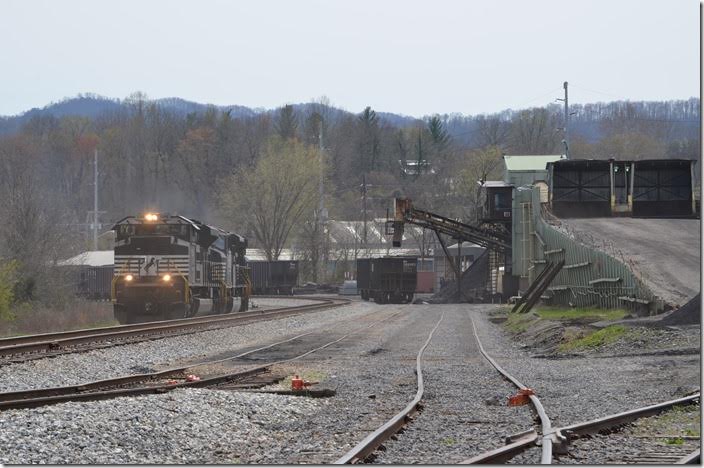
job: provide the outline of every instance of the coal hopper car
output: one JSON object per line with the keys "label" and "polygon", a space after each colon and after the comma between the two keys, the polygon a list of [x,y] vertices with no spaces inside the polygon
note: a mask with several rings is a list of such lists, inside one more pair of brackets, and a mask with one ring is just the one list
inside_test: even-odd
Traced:
{"label": "coal hopper car", "polygon": [[293,295],[294,288],[298,285],[299,269],[298,261],[250,261],[246,264],[250,267],[250,274],[252,286],[252,294],[259,295]]}
{"label": "coal hopper car", "polygon": [[241,311],[248,308],[248,270],[245,262],[246,238],[183,216],[151,213],[141,217],[129,216],[117,222],[113,228],[116,232],[114,277],[112,281],[111,290],[115,318],[122,324],[190,317],[198,315],[230,313],[237,302]]}
{"label": "coal hopper car", "polygon": [[417,257],[384,257],[382,258],[357,259],[357,288],[363,300],[371,299],[380,304],[393,303],[411,303],[417,284]]}

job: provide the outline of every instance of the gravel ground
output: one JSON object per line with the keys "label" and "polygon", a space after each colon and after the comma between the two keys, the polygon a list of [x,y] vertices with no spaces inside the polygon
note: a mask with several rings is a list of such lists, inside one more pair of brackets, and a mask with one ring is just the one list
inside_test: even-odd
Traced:
{"label": "gravel ground", "polygon": [[699,405],[677,408],[657,416],[638,420],[615,433],[606,435],[598,434],[572,441],[569,447],[569,453],[556,459],[557,463],[570,464],[586,464],[595,465],[646,462],[653,464],[671,464],[691,452],[700,447],[700,432],[701,422]]}
{"label": "gravel ground", "polygon": [[495,369],[481,356],[466,309],[470,309],[474,315],[492,306],[468,306],[446,306],[439,310],[446,310],[445,319],[436,332],[430,345],[426,350],[423,359],[425,394],[422,401],[425,408],[396,440],[386,443],[386,449],[374,462],[388,464],[438,464],[457,463],[478,454],[501,446],[506,435],[529,429],[533,426],[532,414],[529,406],[513,407],[506,406],[507,397],[517,392],[515,386],[505,381]]}
{"label": "gravel ground", "polygon": [[[437,431],[425,445],[426,455],[416,451],[415,460],[425,462],[449,459],[457,461],[499,444],[504,433],[523,429],[530,425],[530,412],[526,407],[507,409],[502,401],[512,388],[497,377],[476,354],[475,344],[464,334],[471,331],[464,306],[384,306],[362,303],[352,325],[339,313],[336,322],[331,319],[327,325],[329,340],[362,326],[372,326],[328,348],[310,355],[298,362],[277,366],[273,371],[288,374],[297,373],[320,381],[319,387],[336,389],[336,397],[321,399],[211,390],[180,390],[163,395],[116,399],[108,402],[67,403],[39,409],[6,411],[0,414],[0,427],[13,427],[11,431],[0,432],[0,441],[5,449],[1,463],[328,463],[334,461],[407,404],[415,394],[415,356],[444,310],[447,315],[424,360],[428,367],[426,409],[409,428],[407,440],[421,439],[423,430]],[[467,388],[481,401],[468,407]],[[490,422],[499,422],[499,427],[492,427]],[[470,306],[477,310],[486,306]]]}
{"label": "gravel ground", "polygon": [[285,443],[292,435],[285,432],[273,433],[267,428],[271,425],[302,417],[314,411],[318,405],[317,401],[303,398],[257,394],[238,393],[203,389],[183,389],[160,395],[82,403],[69,403],[29,410],[11,410],[0,413],[0,444],[3,448],[0,458],[2,464],[184,464],[257,462],[262,453],[272,444]]}
{"label": "gravel ground", "polygon": [[12,390],[70,384],[134,372],[134,368],[166,366],[177,360],[234,351],[315,329],[330,340],[363,326],[372,326],[332,346],[274,370],[287,375],[297,373],[337,392],[335,397],[321,399],[203,389],[178,390],[165,394],[97,402],[70,403],[35,409],[0,412],[0,463],[331,463],[391,416],[401,410],[415,394],[415,355],[444,310],[446,315],[425,355],[426,386],[425,408],[378,460],[385,463],[453,463],[503,443],[503,436],[530,428],[531,418],[528,407],[506,408],[504,401],[513,388],[495,377],[495,371],[476,355],[469,314],[474,315],[480,337],[487,352],[526,385],[535,388],[555,425],[564,425],[676,397],[699,382],[699,356],[555,359],[532,359],[514,340],[486,318],[487,305],[396,306],[357,302],[350,306],[287,319],[136,344],[4,367],[3,385]]}
{"label": "gravel ground", "polygon": [[534,389],[541,400],[554,426],[563,426],[623,411],[680,397],[700,387],[700,354],[666,356],[652,355],[613,357],[589,355],[559,359],[544,359],[532,358],[522,345],[499,325],[492,324],[485,315],[480,315],[476,321],[479,333],[486,350],[502,366],[526,385]]}
{"label": "gravel ground", "polygon": [[[252,346],[266,339],[280,338],[305,332],[341,320],[360,317],[374,310],[374,306],[363,302],[354,302],[350,305],[292,317],[229,328],[202,332],[79,353],[70,354],[2,366],[3,377],[0,381],[0,391],[4,392],[49,387],[72,385],[119,376],[150,372],[176,366],[180,360],[205,360],[209,355],[235,351],[244,347]],[[298,300],[282,299],[261,299],[259,303],[277,307],[294,304],[302,304]]]}

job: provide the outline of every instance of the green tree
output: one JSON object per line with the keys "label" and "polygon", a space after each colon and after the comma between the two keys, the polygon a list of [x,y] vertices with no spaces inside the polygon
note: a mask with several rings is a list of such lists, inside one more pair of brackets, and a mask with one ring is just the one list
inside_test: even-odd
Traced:
{"label": "green tree", "polygon": [[358,148],[359,152],[359,168],[361,172],[365,173],[376,170],[380,152],[379,120],[375,112],[368,106],[363,111],[357,119],[359,130]]}
{"label": "green tree", "polygon": [[435,115],[428,120],[428,128],[433,144],[438,152],[442,152],[448,147],[451,138],[439,116]]}
{"label": "green tree", "polygon": [[279,136],[283,139],[288,139],[295,138],[297,134],[298,124],[298,117],[292,105],[286,105],[279,109],[279,113],[274,123],[275,129]]}
{"label": "green tree", "polygon": [[292,231],[299,227],[306,214],[313,211],[318,197],[318,186],[322,169],[319,152],[316,148],[294,140],[283,140],[277,137],[272,137],[263,146],[261,156],[254,167],[242,169],[225,181],[220,190],[224,217],[231,223],[234,230],[242,232],[242,228],[256,240],[270,261],[278,258]]}

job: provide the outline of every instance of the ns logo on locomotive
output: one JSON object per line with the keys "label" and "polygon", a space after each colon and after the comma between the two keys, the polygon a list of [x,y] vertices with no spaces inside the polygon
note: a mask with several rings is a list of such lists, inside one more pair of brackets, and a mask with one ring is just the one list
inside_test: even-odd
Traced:
{"label": "ns logo on locomotive", "polygon": [[115,269],[111,290],[115,318],[122,324],[190,317],[198,315],[230,313],[238,300],[240,312],[248,309],[249,278],[245,257],[247,242],[244,237],[204,224],[199,221],[176,215],[147,213],[142,217],[129,216],[115,223],[116,240],[114,249]]}

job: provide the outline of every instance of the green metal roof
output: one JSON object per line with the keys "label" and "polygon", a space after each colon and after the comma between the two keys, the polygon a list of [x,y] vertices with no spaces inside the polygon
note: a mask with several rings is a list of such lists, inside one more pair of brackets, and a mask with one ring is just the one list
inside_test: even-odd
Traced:
{"label": "green metal roof", "polygon": [[546,163],[557,161],[566,157],[563,155],[503,155],[507,171],[527,171],[546,170]]}

